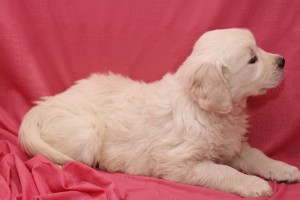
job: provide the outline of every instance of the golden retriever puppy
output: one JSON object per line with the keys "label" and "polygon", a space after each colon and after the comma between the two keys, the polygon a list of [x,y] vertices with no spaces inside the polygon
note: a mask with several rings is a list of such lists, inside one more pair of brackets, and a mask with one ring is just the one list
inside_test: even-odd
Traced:
{"label": "golden retriever puppy", "polygon": [[[243,29],[227,29],[206,32],[196,43],[191,54],[175,73],[168,73],[161,80],[148,84],[131,80],[120,75],[108,74],[104,75],[95,74],[86,79],[81,80],[64,92],[39,102],[25,116],[19,132],[19,140],[24,150],[30,155],[43,154],[55,163],[62,165],[69,161],[76,160],[93,167],[98,167],[109,172],[121,172],[138,175],[153,176],[177,182],[211,188],[236,194],[244,197],[271,196],[273,191],[267,182],[254,174],[270,180],[293,182],[300,181],[300,173],[297,168],[276,160],[269,158],[257,149],[250,147],[247,141],[248,116],[246,112],[246,101],[249,96],[263,94],[266,90],[277,86],[283,78],[283,70],[285,62],[281,56],[265,52],[257,46],[254,38],[250,31]],[[243,171],[249,175],[239,172]]]}

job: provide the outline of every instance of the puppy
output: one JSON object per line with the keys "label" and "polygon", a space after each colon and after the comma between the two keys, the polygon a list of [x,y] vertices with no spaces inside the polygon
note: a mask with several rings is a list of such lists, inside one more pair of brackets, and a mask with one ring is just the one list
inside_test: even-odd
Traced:
{"label": "puppy", "polygon": [[[257,46],[254,38],[250,31],[243,29],[227,29],[206,32],[196,43],[191,54],[174,74],[166,74],[161,80],[148,84],[131,80],[120,75],[108,74],[104,75],[95,74],[86,79],[81,80],[64,92],[39,102],[25,116],[19,131],[19,141],[24,150],[30,155],[43,154],[55,163],[62,165],[69,161],[76,160],[93,167],[98,167],[109,172],[121,172],[138,175],[153,176],[177,182],[211,188],[236,194],[245,197],[272,196],[272,190],[267,181],[252,175],[257,175],[270,180],[293,182],[300,181],[300,173],[297,168],[276,160],[269,158],[257,149],[250,147],[247,141],[248,116],[246,112],[246,101],[248,97],[265,93],[267,89],[275,87],[282,81],[285,61],[281,56],[265,52]],[[239,172],[243,171],[249,175]]]}

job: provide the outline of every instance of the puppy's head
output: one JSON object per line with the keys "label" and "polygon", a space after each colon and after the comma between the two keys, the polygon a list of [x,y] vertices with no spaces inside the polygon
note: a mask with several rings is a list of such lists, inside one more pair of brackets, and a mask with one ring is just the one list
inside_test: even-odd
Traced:
{"label": "puppy's head", "polygon": [[233,102],[238,102],[248,97],[265,93],[267,89],[275,87],[280,83],[283,78],[283,70],[285,62],[284,58],[278,55],[266,52],[258,47],[251,32],[245,29],[225,29],[206,32],[196,43],[192,53],[187,59],[177,73],[180,78],[185,81],[189,93],[192,99],[199,104],[200,107],[211,112],[226,113],[230,112],[233,107]]}

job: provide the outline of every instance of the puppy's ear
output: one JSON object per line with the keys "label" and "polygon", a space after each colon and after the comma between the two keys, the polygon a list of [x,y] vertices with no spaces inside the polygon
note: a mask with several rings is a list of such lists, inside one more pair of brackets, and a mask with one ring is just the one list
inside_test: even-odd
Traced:
{"label": "puppy's ear", "polygon": [[222,66],[218,66],[213,64],[206,63],[201,65],[196,72],[192,77],[190,84],[190,88],[191,96],[194,101],[198,103],[201,108],[211,112],[224,113],[228,113],[232,110],[233,106],[231,93],[224,79],[222,70]]}

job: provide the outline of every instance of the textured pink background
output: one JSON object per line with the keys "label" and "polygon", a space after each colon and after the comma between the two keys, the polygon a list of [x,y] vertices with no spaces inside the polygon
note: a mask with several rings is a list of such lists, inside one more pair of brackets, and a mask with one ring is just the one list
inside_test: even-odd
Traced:
{"label": "textured pink background", "polygon": [[[247,27],[255,34],[258,44],[266,50],[283,55],[286,59],[286,74],[284,82],[280,87],[271,91],[265,96],[252,98],[249,102],[252,125],[250,132],[250,143],[261,149],[270,156],[300,167],[300,86],[299,82],[300,78],[300,1],[294,0],[253,1],[249,0],[137,0],[79,0],[0,0],[0,199],[59,199],[107,199],[150,200],[239,199],[237,196],[204,188],[182,185],[152,178],[131,176],[120,174],[109,174],[92,169],[79,163],[70,163],[61,170],[41,156],[30,159],[21,151],[17,141],[17,132],[23,115],[32,106],[32,102],[46,95],[52,95],[62,91],[73,84],[75,80],[85,77],[93,72],[117,72],[132,78],[148,82],[159,79],[168,71],[175,71],[191,51],[193,44],[202,33],[211,29],[234,27]],[[300,198],[300,184],[287,185],[287,184],[270,183],[275,191],[274,200],[295,200]]]}

